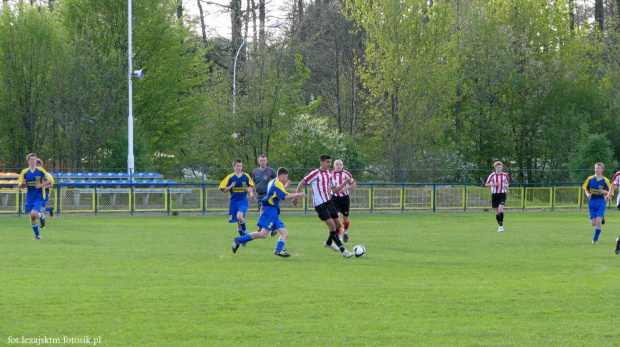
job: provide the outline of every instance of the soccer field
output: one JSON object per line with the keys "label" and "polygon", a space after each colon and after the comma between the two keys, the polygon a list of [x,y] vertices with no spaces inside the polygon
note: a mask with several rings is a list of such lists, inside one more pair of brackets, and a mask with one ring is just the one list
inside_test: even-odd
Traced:
{"label": "soccer field", "polygon": [[[273,255],[276,239],[254,240],[233,255],[231,248],[235,227],[223,216],[120,216],[67,216],[49,218],[41,241],[35,241],[27,218],[0,217],[2,289],[0,293],[0,346],[25,338],[99,338],[104,346],[243,346],[422,345],[615,345],[619,344],[620,280],[620,256],[613,254],[615,240],[620,234],[620,214],[610,209],[599,243],[593,246],[587,211],[525,212],[506,211],[505,232],[499,234],[493,213],[353,214],[348,249],[359,243],[367,248],[366,257],[346,259],[323,246],[328,230],[315,215],[282,215],[291,235],[286,246],[292,257],[285,259]],[[258,216],[250,214],[248,224],[253,231]]]}

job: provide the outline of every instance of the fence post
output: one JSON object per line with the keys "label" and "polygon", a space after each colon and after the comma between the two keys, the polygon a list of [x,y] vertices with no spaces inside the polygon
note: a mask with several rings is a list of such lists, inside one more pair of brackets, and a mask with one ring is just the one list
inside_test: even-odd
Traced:
{"label": "fence post", "polygon": [[555,183],[552,183],[551,186],[551,211],[555,210],[554,209],[555,201]]}
{"label": "fence post", "polygon": [[401,185],[401,213],[404,213],[405,196],[405,185],[403,182]]}
{"label": "fence post", "polygon": [[370,212],[373,212],[374,204],[374,184],[371,184],[370,197],[370,202],[369,200],[370,206]]}
{"label": "fence post", "polygon": [[22,199],[21,188],[18,188],[18,193],[17,191],[18,197],[18,217],[21,217],[21,213],[22,207],[23,206]]}
{"label": "fence post", "polygon": [[167,213],[168,217],[170,215],[171,205],[171,199],[170,186],[168,183],[167,188],[167,196],[166,201],[167,209]]}
{"label": "fence post", "polygon": [[433,184],[432,204],[432,211],[435,212],[436,212],[436,184]]}
{"label": "fence post", "polygon": [[94,211],[94,215],[97,216],[98,208],[98,189],[96,185],[95,184],[94,191],[94,204],[95,206]]}
{"label": "fence post", "polygon": [[466,212],[467,208],[467,185],[465,184],[463,185],[462,194],[463,192],[462,198],[462,202],[463,212]]}
{"label": "fence post", "polygon": [[206,186],[203,178],[202,187],[202,212],[203,216],[205,215],[206,211],[206,204],[207,200],[206,193],[207,195]]}

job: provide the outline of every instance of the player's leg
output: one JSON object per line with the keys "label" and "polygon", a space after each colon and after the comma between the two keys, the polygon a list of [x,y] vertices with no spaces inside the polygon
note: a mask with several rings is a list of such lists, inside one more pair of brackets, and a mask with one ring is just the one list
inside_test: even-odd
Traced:
{"label": "player's leg", "polygon": [[291,255],[284,250],[285,243],[288,238],[289,234],[286,228],[284,228],[284,225],[280,223],[282,227],[276,229],[280,232],[280,238],[279,236],[278,242],[274,251],[274,254],[281,257],[288,257]]}
{"label": "player's leg", "polygon": [[345,249],[342,242],[338,238],[336,230],[339,230],[342,225],[338,217],[338,213],[336,209],[332,204],[327,204],[327,208],[334,225],[335,230],[330,228],[330,235],[333,241],[338,247],[343,256],[347,258],[351,257],[353,254]]}
{"label": "player's leg", "polygon": [[344,242],[348,242],[349,235],[348,234],[349,224],[350,226],[349,218],[350,202],[349,197],[348,195],[343,198],[343,201],[340,208],[340,211],[342,215],[343,233],[343,238]]}
{"label": "player's leg", "polygon": [[38,210],[40,210],[40,201],[37,205],[37,203],[26,203],[25,208],[26,213],[29,213],[30,221],[31,221],[31,225],[35,234],[35,239],[40,239],[41,237],[38,224],[37,223],[37,218],[39,218],[39,214]]}
{"label": "player's leg", "polygon": [[595,225],[594,235],[592,241],[593,245],[597,243],[602,229],[602,219],[604,216],[604,210],[606,206],[606,203],[604,199],[597,199],[595,200],[590,200],[591,210],[591,221],[594,227]]}
{"label": "player's leg", "polygon": [[245,220],[245,215],[248,209],[248,203],[247,199],[238,202],[237,211],[237,220],[239,224],[241,231],[241,235],[245,235],[247,234],[247,230]]}
{"label": "player's leg", "polygon": [[45,228],[46,225],[45,220],[44,212],[46,207],[45,206],[45,201],[44,201],[39,211],[40,226],[41,228]]}

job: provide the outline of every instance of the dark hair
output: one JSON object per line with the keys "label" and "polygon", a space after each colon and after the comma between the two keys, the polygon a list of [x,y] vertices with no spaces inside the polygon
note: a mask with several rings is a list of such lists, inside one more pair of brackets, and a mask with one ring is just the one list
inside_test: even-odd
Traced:
{"label": "dark hair", "polygon": [[332,156],[326,155],[328,154],[324,154],[320,156],[320,161],[325,161],[332,158],[330,157]]}
{"label": "dark hair", "polygon": [[278,168],[277,172],[277,176],[279,176],[285,174],[289,174],[289,172],[286,168],[282,167]]}
{"label": "dark hair", "polygon": [[238,158],[234,160],[233,163],[233,168],[237,163],[242,164],[242,160]]}

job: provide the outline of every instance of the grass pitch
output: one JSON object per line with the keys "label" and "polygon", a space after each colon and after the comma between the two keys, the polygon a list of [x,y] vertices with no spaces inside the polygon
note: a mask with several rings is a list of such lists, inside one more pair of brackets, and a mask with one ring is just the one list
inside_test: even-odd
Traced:
{"label": "grass pitch", "polygon": [[[351,237],[347,249],[362,243],[367,249],[366,257],[346,259],[322,245],[328,235],[325,225],[314,215],[282,215],[291,235],[285,248],[293,255],[286,260],[273,255],[276,238],[253,241],[233,255],[231,248],[235,227],[227,223],[226,216],[173,217],[127,216],[75,216],[49,217],[42,241],[35,241],[27,218],[0,217],[0,279],[0,345],[10,344],[16,338],[100,338],[103,346],[230,346],[295,345],[318,346],[345,345],[581,345],[618,345],[620,301],[620,257],[613,253],[615,240],[620,234],[620,217],[610,210],[598,245],[591,244],[593,229],[589,224],[587,211],[506,212],[505,233],[498,233],[493,213],[352,214]],[[253,231],[258,216],[248,215],[248,224]]]}

